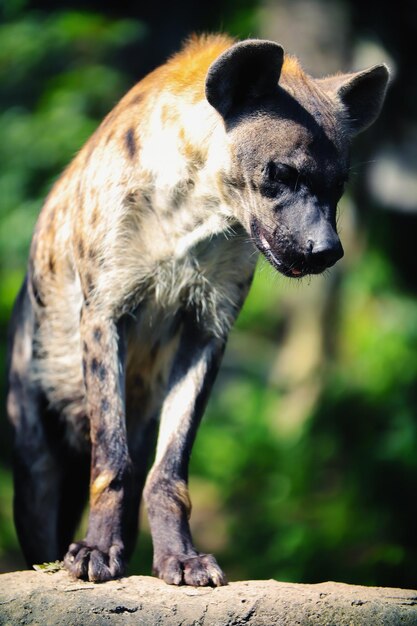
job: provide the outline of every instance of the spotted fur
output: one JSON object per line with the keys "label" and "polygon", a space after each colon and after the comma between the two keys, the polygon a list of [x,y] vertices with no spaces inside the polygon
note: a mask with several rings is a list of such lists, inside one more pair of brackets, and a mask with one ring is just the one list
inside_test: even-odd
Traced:
{"label": "spotted fur", "polygon": [[[15,515],[20,541],[29,563],[63,559],[72,576],[99,582],[121,575],[135,542],[138,509],[159,420],[161,424],[155,459],[144,489],[154,544],[154,571],[170,584],[223,585],[226,579],[212,556],[199,554],[193,546],[188,521],[191,507],[187,488],[188,461],[195,434],[222,356],[229,331],[247,295],[259,250],[280,272],[293,277],[322,271],[342,255],[335,224],[335,210],[347,170],[349,138],[373,121],[381,107],[388,75],[383,65],[364,72],[317,81],[305,74],[295,58],[285,57],[276,43],[253,40],[237,43],[224,36],[192,38],[183,50],[136,85],[114,108],[53,187],[39,216],[31,247],[28,274],[17,301],[11,327],[8,410],[16,434]],[[88,489],[90,483],[90,514],[86,540],[69,545]]]}

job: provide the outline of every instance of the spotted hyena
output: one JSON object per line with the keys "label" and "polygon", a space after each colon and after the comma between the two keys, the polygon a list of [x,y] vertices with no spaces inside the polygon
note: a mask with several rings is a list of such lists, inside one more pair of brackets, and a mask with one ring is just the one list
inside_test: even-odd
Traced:
{"label": "spotted hyena", "polygon": [[[296,278],[324,271],[344,255],[336,230],[336,208],[347,179],[349,140],[376,119],[383,101],[388,78],[387,68],[381,65],[356,73],[313,79],[273,41],[248,40],[237,43],[224,36],[192,38],[182,51],[142,80],[113,109],[53,187],[41,211],[33,237],[27,275],[16,303],[11,326],[8,410],[15,432],[15,520],[21,544],[29,564],[64,558],[65,566],[74,577],[100,582],[122,575],[136,540],[139,502],[143,491],[153,537],[155,573],[170,584],[223,585],[226,578],[212,556],[195,550],[189,528],[188,463],[193,441],[223,354],[227,336],[250,288],[258,250],[283,275]],[[84,540],[70,543],[89,491],[89,526]],[[147,474],[148,465],[160,424],[153,466]]]}

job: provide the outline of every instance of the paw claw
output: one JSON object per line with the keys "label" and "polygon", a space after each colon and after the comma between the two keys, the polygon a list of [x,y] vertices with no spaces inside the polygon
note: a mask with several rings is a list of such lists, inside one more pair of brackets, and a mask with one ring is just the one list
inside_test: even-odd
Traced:
{"label": "paw claw", "polygon": [[122,576],[124,569],[123,550],[121,545],[116,544],[110,547],[108,551],[102,551],[95,547],[91,547],[85,542],[80,542],[71,544],[67,553],[64,558],[64,565],[69,572],[73,577],[94,582],[104,582]]}
{"label": "paw claw", "polygon": [[192,586],[219,586],[226,585],[227,581],[225,576],[212,555],[200,554],[192,557],[178,557],[170,555],[158,560],[154,567],[154,574],[169,584],[179,585],[184,584]]}

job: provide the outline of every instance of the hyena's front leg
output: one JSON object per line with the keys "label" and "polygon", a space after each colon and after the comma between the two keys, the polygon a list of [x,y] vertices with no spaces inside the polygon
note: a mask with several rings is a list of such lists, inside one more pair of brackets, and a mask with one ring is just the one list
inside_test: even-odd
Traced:
{"label": "hyena's front leg", "polygon": [[83,541],[71,544],[64,560],[65,566],[75,577],[99,582],[122,576],[125,567],[124,542],[126,517],[131,499],[131,467],[127,445],[124,405],[124,338],[119,336],[117,325],[113,320],[100,317],[85,306],[81,319],[81,336],[83,344],[83,366],[87,403],[90,419],[91,456],[90,495],[90,509],[87,535]]}
{"label": "hyena's front leg", "polygon": [[162,408],[160,431],[155,461],[147,480],[144,493],[152,535],[154,551],[153,572],[169,584],[187,584],[195,586],[216,586],[226,584],[226,578],[212,555],[198,553],[193,546],[189,525],[191,505],[188,493],[188,463],[196,432],[224,350],[224,341],[206,335],[193,320],[187,319],[184,324],[178,350],[174,360],[170,376],[167,395]]}

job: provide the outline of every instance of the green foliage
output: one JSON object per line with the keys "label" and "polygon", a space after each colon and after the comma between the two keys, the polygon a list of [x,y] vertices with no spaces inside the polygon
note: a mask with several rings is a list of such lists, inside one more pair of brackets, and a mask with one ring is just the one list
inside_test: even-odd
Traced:
{"label": "green foliage", "polygon": [[5,559],[8,553],[12,551],[17,552],[18,546],[14,529],[13,522],[11,505],[13,494],[13,489],[11,475],[10,471],[5,469],[0,466],[0,476],[2,488],[0,492],[0,559]]}
{"label": "green foliage", "polygon": [[64,562],[56,560],[58,561],[51,562],[47,562],[40,564],[34,564],[33,567],[36,571],[39,571],[43,573],[49,574],[53,574],[63,569],[63,563]]}
{"label": "green foliage", "polygon": [[96,127],[98,122],[128,86],[128,78],[109,62],[113,54],[143,34],[143,29],[139,23],[127,20],[112,21],[98,14],[72,11],[44,14],[28,12],[15,21],[6,22],[0,26],[0,66],[1,100],[4,111],[0,118],[0,160],[2,164],[0,171],[0,264],[3,272],[22,267],[35,220],[43,200],[53,180]]}

